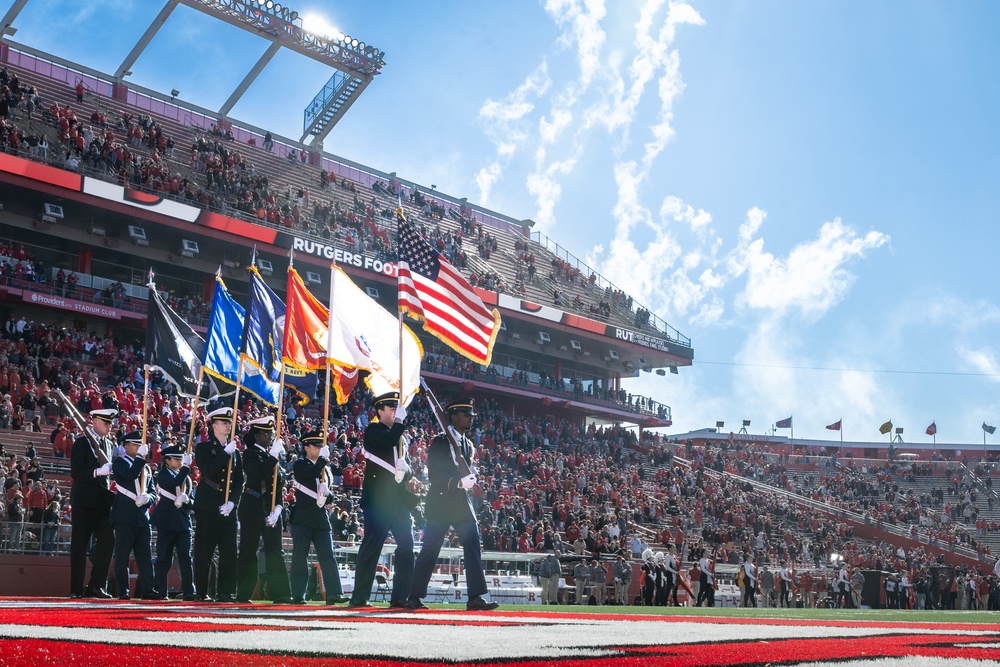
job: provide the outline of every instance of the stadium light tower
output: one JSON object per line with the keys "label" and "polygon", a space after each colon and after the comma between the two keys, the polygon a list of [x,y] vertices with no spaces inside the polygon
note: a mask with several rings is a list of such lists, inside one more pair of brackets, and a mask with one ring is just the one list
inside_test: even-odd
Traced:
{"label": "stadium light tower", "polygon": [[[177,6],[181,4],[269,41],[270,45],[217,112],[224,119],[281,48],[285,47],[334,69],[335,73],[304,112],[303,142],[309,136],[314,137],[314,145],[319,145],[385,65],[384,52],[372,45],[348,36],[338,39],[312,32],[305,27],[298,12],[274,0],[168,0],[115,72],[114,78],[119,84]],[[15,7],[8,13],[7,25],[16,16]]]}

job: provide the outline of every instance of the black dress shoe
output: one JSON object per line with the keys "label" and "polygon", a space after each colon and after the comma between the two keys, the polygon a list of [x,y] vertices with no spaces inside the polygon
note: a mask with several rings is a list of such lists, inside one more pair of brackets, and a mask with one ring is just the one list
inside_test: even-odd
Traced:
{"label": "black dress shoe", "polygon": [[74,593],[70,595],[70,599],[78,600],[83,598],[83,595],[80,593]]}
{"label": "black dress shoe", "polygon": [[366,600],[359,602],[351,600],[348,605],[349,608],[353,608],[357,609],[364,608],[371,608],[374,606],[370,602]]}
{"label": "black dress shoe", "polygon": [[293,600],[288,604],[297,605],[307,605],[308,603],[303,599],[299,599],[297,600]]}
{"label": "black dress shoe", "polygon": [[149,593],[151,594],[146,594],[142,596],[142,600],[149,601],[163,601],[167,599],[167,597],[156,593]]}
{"label": "black dress shoe", "polygon": [[214,602],[213,598],[212,598],[208,595],[202,595],[204,596],[199,596],[195,599],[199,602],[210,603]]}
{"label": "black dress shoe", "polygon": [[250,604],[253,602],[249,599],[245,599],[239,598],[235,600],[236,603],[243,604]]}
{"label": "black dress shoe", "polygon": [[420,599],[412,598],[407,601],[406,607],[412,610],[417,610],[428,609],[428,606],[422,603]]}
{"label": "black dress shoe", "polygon": [[331,596],[328,596],[326,602],[327,605],[333,605],[342,604],[349,601],[351,599],[347,596],[341,595],[335,595]]}
{"label": "black dress shoe", "polygon": [[223,603],[234,603],[237,601],[235,595],[231,594],[223,594],[218,596],[218,602]]}
{"label": "black dress shoe", "polygon": [[118,600],[123,601],[127,601],[131,599],[132,598],[128,595],[118,596]]}
{"label": "black dress shoe", "polygon": [[182,601],[186,602],[190,602],[199,601],[200,599],[198,596],[194,595],[183,595]]}
{"label": "black dress shoe", "polygon": [[400,601],[392,600],[389,605],[389,608],[408,609],[409,605],[407,601]]}
{"label": "black dress shoe", "polygon": [[295,603],[289,596],[285,598],[279,598],[272,601],[272,604],[277,605],[286,605]]}
{"label": "black dress shoe", "polygon": [[499,604],[495,602],[486,602],[480,595],[469,600],[467,604],[467,610],[472,611],[488,611],[493,610],[499,607]]}
{"label": "black dress shoe", "polygon": [[83,597],[89,598],[104,599],[110,599],[113,597],[105,590],[100,588],[96,589],[88,587],[84,590]]}

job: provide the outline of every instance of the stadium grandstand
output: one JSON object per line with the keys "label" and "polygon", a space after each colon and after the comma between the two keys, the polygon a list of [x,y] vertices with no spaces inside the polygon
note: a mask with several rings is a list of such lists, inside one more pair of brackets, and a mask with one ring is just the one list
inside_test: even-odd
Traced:
{"label": "stadium grandstand", "polygon": [[[73,508],[48,505],[69,496],[67,451],[74,429],[52,396],[57,387],[83,410],[112,390],[125,411],[121,428],[138,425],[149,268],[163,297],[198,330],[204,332],[217,270],[238,302],[246,303],[248,258],[256,247],[260,273],[282,295],[290,250],[310,290],[321,298],[329,288],[331,260],[339,264],[370,297],[396,312],[396,207],[502,314],[503,324],[489,367],[472,364],[415,327],[425,350],[421,373],[439,396],[473,395],[477,401],[476,445],[483,478],[474,491],[486,551],[536,555],[561,550],[567,591],[575,586],[572,563],[624,555],[636,570],[628,600],[638,597],[642,552],[677,544],[687,571],[702,545],[716,552],[720,578],[731,585],[744,554],[755,553],[763,568],[787,561],[808,578],[798,597],[806,607],[825,604],[836,563],[881,574],[864,597],[871,606],[885,604],[882,578],[903,571],[920,585],[914,598],[927,607],[969,606],[970,582],[987,592],[1000,537],[992,467],[976,454],[945,446],[932,451],[863,443],[802,442],[771,436],[702,431],[667,438],[651,430],[672,426],[671,410],[663,397],[631,395],[621,382],[642,373],[674,374],[694,361],[692,341],[524,221],[324,152],[321,141],[382,67],[381,51],[353,40],[321,45],[303,30],[281,29],[271,35],[273,48],[294,48],[329,65],[335,73],[306,114],[302,138],[279,137],[226,115],[252,78],[238,84],[223,109],[212,111],[124,82],[130,61],[108,74],[7,39],[0,43],[0,127],[0,314],[5,322],[0,349],[0,442],[3,446],[5,487],[1,558],[4,594],[66,594],[68,529]],[[370,397],[359,388],[344,406],[330,406],[343,492],[334,525],[339,544],[348,549],[361,535],[357,500],[364,464],[357,451]],[[208,405],[194,409],[153,378],[157,438],[188,428],[205,435]],[[298,26],[291,14],[233,14],[248,3],[183,0],[235,25]],[[408,434],[410,455],[420,480],[435,422],[421,399]],[[288,454],[294,456],[298,437],[320,422],[320,400],[289,411]],[[244,421],[258,416],[261,407],[246,399],[239,409]],[[128,57],[133,62],[155,32],[152,26]],[[16,20],[16,2],[3,26]]]}

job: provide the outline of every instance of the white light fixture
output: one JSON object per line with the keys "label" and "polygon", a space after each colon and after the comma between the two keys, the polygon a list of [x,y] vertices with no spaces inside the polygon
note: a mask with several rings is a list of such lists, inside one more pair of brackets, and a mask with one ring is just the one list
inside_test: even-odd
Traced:
{"label": "white light fixture", "polygon": [[138,226],[133,225],[129,225],[128,228],[130,239],[135,246],[148,247],[149,243],[144,229]]}
{"label": "white light fixture", "polygon": [[199,247],[196,242],[187,239],[183,239],[179,254],[184,257],[192,258],[199,254]]}
{"label": "white light fixture", "polygon": [[264,259],[258,259],[257,264],[259,272],[262,276],[268,277],[273,275],[273,267],[272,263],[268,260]]}
{"label": "white light fixture", "polygon": [[312,271],[306,271],[306,283],[314,285],[322,285],[322,280],[320,274]]}

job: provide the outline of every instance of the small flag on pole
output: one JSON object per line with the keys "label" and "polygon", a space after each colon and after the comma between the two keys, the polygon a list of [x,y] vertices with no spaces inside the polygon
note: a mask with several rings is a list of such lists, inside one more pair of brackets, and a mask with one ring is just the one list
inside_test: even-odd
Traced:
{"label": "small flag on pole", "polygon": [[936,422],[932,422],[927,428],[926,430],[926,434],[928,435],[932,435],[932,436],[936,435],[937,429]]}
{"label": "small flag on pole", "polygon": [[828,430],[840,431],[842,424],[842,420],[838,420],[837,422],[827,425],[826,428]]}
{"label": "small flag on pole", "polygon": [[792,417],[790,417],[785,419],[779,420],[775,425],[776,428],[792,428]]}
{"label": "small flag on pole", "polygon": [[880,434],[887,434],[892,430],[893,426],[891,420],[882,424],[879,428]]}
{"label": "small flag on pole", "polygon": [[994,426],[989,425],[984,422],[983,421],[982,428],[986,433],[990,434],[994,434],[996,427]]}

